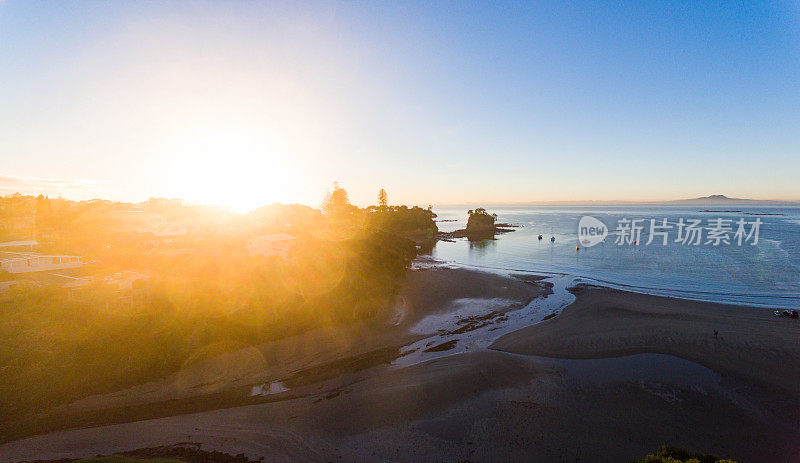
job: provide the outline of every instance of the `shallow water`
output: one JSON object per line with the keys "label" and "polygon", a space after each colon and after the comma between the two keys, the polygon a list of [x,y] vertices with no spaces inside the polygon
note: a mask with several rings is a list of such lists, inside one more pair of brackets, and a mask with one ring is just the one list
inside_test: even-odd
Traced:
{"label": "shallow water", "polygon": [[[649,293],[704,300],[781,307],[797,307],[800,303],[800,207],[756,206],[727,206],[531,206],[493,207],[488,210],[498,214],[498,221],[521,225],[516,231],[498,236],[496,240],[470,242],[465,239],[437,243],[432,253],[434,258],[455,263],[495,269],[522,270],[546,273],[562,273],[607,285]],[[667,246],[661,246],[659,239],[647,246],[650,219],[665,219],[674,227],[678,220],[700,219],[707,228],[709,219],[753,220],[757,217],[762,221],[757,245],[684,245],[674,242],[678,232],[672,228]],[[578,223],[583,215],[590,215],[604,222],[612,234],[602,243],[576,252]],[[645,228],[637,245],[615,245],[617,222],[621,218],[644,219]],[[449,231],[465,227],[468,206],[460,207],[440,207],[435,210],[440,219],[457,221],[439,222],[440,231]],[[705,210],[734,210],[740,212],[701,212]],[[536,239],[539,234],[543,235],[543,240]]]}
{"label": "shallow water", "polygon": [[[501,336],[542,321],[546,316],[557,312],[575,301],[575,296],[567,290],[578,281],[574,278],[562,275],[550,277],[544,280],[553,284],[552,294],[536,298],[523,307],[503,313],[497,313],[493,311],[507,307],[509,302],[502,299],[458,299],[451,305],[451,310],[426,317],[409,331],[419,334],[430,334],[426,338],[401,348],[401,355],[391,364],[395,367],[404,367],[441,357],[472,351],[483,350]],[[446,343],[452,344],[441,350],[428,350]]]}
{"label": "shallow water", "polygon": [[290,390],[284,383],[277,381],[271,381],[273,382],[263,384],[261,385],[253,386],[250,395],[253,396],[259,395],[264,396],[282,393]]}

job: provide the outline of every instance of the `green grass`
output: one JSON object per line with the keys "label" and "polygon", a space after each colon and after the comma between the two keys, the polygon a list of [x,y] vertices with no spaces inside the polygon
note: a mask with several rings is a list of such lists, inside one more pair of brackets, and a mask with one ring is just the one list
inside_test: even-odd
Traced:
{"label": "green grass", "polygon": [[681,448],[664,445],[658,449],[654,454],[650,454],[634,463],[736,463],[734,460],[724,459],[711,455],[695,453],[690,453],[686,450]]}

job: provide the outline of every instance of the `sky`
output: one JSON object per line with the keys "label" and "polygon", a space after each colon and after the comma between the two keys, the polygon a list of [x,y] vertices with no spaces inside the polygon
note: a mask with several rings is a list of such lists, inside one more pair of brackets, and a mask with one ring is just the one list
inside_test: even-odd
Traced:
{"label": "sky", "polygon": [[104,198],[134,202],[161,195],[246,209],[278,201],[317,205],[334,180],[346,188],[355,204],[374,204],[379,188],[388,190],[390,203],[414,204],[532,202],[564,200],[669,200],[717,194],[758,199],[800,200],[800,2],[441,2],[51,1],[7,0],[0,2],[0,193],[41,193],[73,199]]}

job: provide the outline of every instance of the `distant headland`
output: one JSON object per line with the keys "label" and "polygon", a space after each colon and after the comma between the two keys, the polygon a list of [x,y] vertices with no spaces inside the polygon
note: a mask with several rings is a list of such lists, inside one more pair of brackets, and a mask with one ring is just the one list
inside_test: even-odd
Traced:
{"label": "distant headland", "polygon": [[[665,200],[645,200],[641,201],[621,200],[574,200],[552,201],[496,202],[482,202],[488,206],[496,206],[509,205],[522,206],[573,205],[577,206],[584,205],[633,205],[637,204],[646,205],[716,205],[724,204],[731,205],[800,205],[800,200],[760,199],[735,198],[721,194],[714,194],[710,195],[687,199]],[[469,203],[451,203],[447,204],[443,203],[436,206],[469,206]]]}

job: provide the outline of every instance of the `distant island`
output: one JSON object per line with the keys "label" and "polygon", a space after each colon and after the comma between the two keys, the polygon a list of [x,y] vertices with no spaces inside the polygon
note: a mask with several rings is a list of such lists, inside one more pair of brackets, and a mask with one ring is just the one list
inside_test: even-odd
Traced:
{"label": "distant island", "polygon": [[[557,205],[568,206],[584,206],[640,204],[641,205],[679,205],[683,204],[688,205],[792,205],[796,206],[800,205],[800,200],[763,200],[757,199],[735,198],[720,194],[715,194],[711,195],[694,198],[671,200],[634,201],[628,200],[575,200],[553,201],[498,202],[484,203],[488,206],[549,206]],[[437,206],[469,206],[469,202],[460,204],[452,203],[450,204],[437,204]]]}
{"label": "distant island", "polygon": [[733,198],[719,194],[689,199],[666,201],[663,203],[692,204],[771,204],[780,203],[779,201],[767,200],[758,200],[742,198]]}
{"label": "distant island", "polygon": [[468,219],[466,228],[447,233],[440,233],[440,238],[444,239],[465,237],[472,241],[487,239],[494,239],[494,234],[505,233],[513,231],[517,226],[506,223],[496,223],[497,214],[489,214],[483,207],[468,211]]}

